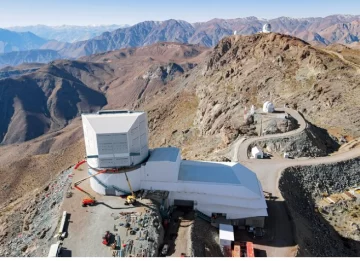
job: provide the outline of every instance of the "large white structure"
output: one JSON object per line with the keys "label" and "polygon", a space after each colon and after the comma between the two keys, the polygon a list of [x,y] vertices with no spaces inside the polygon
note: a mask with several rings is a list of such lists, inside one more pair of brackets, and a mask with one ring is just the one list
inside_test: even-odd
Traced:
{"label": "large white structure", "polygon": [[[222,217],[222,219],[234,225],[250,225],[263,227],[264,219],[267,215],[267,208],[261,185],[254,172],[239,164],[232,162],[206,162],[182,160],[179,148],[170,147],[151,150],[148,158],[140,151],[143,161],[138,161],[127,169],[122,168],[117,172],[108,172],[91,178],[90,183],[93,190],[100,194],[109,195],[121,195],[130,191],[124,174],[125,170],[134,191],[143,190],[154,190],[169,191],[166,205],[188,206],[209,217],[215,214]],[[118,127],[108,132],[115,133],[119,130],[126,138],[130,136],[123,130],[128,129],[130,133],[134,125],[146,118],[143,112],[121,113],[113,114],[113,120],[126,121],[125,127]],[[101,125],[101,120],[93,122],[92,117],[99,119],[104,118],[104,122],[108,121],[110,114],[83,115],[83,125],[94,131],[91,135],[98,135],[97,129],[104,133],[104,128],[98,128],[92,124]],[[102,165],[99,159],[101,154],[93,161],[88,160],[89,170],[90,175],[98,172]],[[129,123],[129,114],[134,115],[133,124]],[[124,152],[129,158],[129,162],[134,162],[131,155]],[[87,150],[87,154],[92,155],[99,151],[91,151]],[[89,132],[84,129],[85,141]],[[122,125],[112,122],[113,127]],[[109,158],[117,156],[105,155]],[[112,151],[116,151],[115,144]],[[145,145],[144,150],[148,151]]]}
{"label": "large white structure", "polygon": [[267,113],[271,113],[274,112],[275,108],[273,104],[274,103],[269,102],[271,101],[266,101],[263,105],[263,112]]}
{"label": "large white structure", "polygon": [[83,114],[82,116],[84,135],[85,139],[86,153],[89,165],[94,168],[103,168],[127,166],[137,165],[148,157],[148,133],[146,113],[142,112],[114,111],[100,111],[96,114]]}

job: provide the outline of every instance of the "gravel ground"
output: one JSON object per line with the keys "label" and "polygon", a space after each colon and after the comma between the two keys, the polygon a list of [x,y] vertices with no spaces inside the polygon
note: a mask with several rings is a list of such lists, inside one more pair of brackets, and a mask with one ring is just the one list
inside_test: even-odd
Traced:
{"label": "gravel ground", "polygon": [[[117,235],[120,236],[120,240],[122,244],[129,244],[131,239],[133,243],[132,250],[127,252],[128,255],[135,256],[144,249],[147,251],[146,256],[157,256],[164,234],[161,218],[159,215],[158,207],[153,201],[148,199],[138,200],[136,207],[124,205],[125,199],[114,196],[105,196],[99,195],[91,190],[89,180],[82,182],[80,187],[96,197],[98,204],[92,207],[81,207],[81,202],[85,195],[77,190],[73,190],[73,196],[65,199],[61,209],[68,212],[70,216],[68,228],[68,236],[64,241],[64,256],[85,257],[110,257],[114,254],[111,248],[102,244],[102,238],[107,230],[113,234],[112,243]],[[85,163],[79,170],[75,171],[74,181],[87,177],[87,168]],[[135,235],[130,235],[124,225],[129,222],[133,229],[140,229]],[[147,219],[148,223],[143,226],[137,223],[142,219]],[[153,226],[155,219],[160,226]]]}
{"label": "gravel ground", "polygon": [[47,256],[51,242],[57,240],[53,238],[57,231],[57,227],[61,217],[60,207],[63,200],[64,192],[68,187],[71,182],[71,177],[69,177],[71,169],[64,171],[45,187],[37,190],[24,198],[14,202],[2,209],[0,222],[1,226],[0,233],[0,256],[9,256],[13,257],[24,256]]}
{"label": "gravel ground", "polygon": [[210,225],[210,223],[199,218],[196,218],[192,227],[191,235],[192,247],[192,252],[194,257],[223,257],[220,247],[219,242],[218,229]]}
{"label": "gravel ground", "polygon": [[360,256],[360,245],[359,241],[343,238],[330,223],[328,223],[320,213],[316,211],[316,201],[320,199],[324,193],[330,194],[343,192],[347,188],[360,184],[360,159],[350,160],[333,164],[287,168],[281,177],[279,183],[279,188],[287,204],[295,224],[296,238],[299,248],[298,256]]}

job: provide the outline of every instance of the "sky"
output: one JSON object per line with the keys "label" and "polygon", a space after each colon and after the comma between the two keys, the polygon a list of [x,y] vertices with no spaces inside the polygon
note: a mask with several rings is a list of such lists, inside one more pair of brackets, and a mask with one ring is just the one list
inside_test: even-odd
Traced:
{"label": "sky", "polygon": [[207,21],[213,18],[226,18],[224,19],[254,16],[261,18],[273,18],[284,16],[297,18],[302,17],[322,17],[334,14],[360,14],[360,0],[354,0],[236,0],[121,0],[0,0],[0,27],[20,26],[40,24],[51,25],[85,25],[98,24],[128,24],[132,25],[145,20],[155,20],[160,21],[170,19],[178,19],[185,20],[189,22],[196,22]]}

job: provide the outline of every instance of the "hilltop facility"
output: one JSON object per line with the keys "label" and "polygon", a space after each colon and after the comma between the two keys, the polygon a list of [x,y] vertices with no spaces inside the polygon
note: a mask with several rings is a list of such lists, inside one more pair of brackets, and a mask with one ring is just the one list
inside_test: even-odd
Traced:
{"label": "hilltop facility", "polygon": [[124,173],[126,173],[134,191],[147,190],[169,191],[168,196],[164,203],[166,207],[173,205],[190,207],[200,214],[209,217],[212,223],[221,223],[241,226],[248,225],[258,227],[264,227],[264,220],[267,215],[267,206],[261,185],[255,173],[237,162],[217,162],[181,160],[180,149],[173,147],[157,148],[152,150],[148,149],[148,132],[147,117],[145,112],[126,111],[100,111],[94,114],[83,114],[82,116],[89,175],[93,175],[101,170],[106,170],[106,172],[90,179],[91,188],[97,193],[105,195],[121,195],[129,193],[129,188]]}

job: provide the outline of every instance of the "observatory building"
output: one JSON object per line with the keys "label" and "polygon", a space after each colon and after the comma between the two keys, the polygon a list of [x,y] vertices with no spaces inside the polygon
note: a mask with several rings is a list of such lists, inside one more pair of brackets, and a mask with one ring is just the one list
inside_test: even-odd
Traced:
{"label": "observatory building", "polygon": [[270,33],[271,31],[271,25],[268,23],[267,23],[263,25],[262,32],[265,33]]}
{"label": "observatory building", "polygon": [[211,219],[211,223],[224,223],[241,226],[246,225],[264,227],[264,219],[267,215],[267,206],[261,185],[255,173],[237,162],[214,162],[181,160],[180,149],[173,147],[167,147],[148,150],[148,135],[147,118],[145,112],[122,111],[101,111],[94,114],[83,114],[82,116],[89,176],[103,170],[105,173],[90,178],[91,187],[95,192],[105,195],[118,195],[129,194],[129,188],[124,173],[125,171],[134,191],[145,190],[151,190],[168,191],[168,197],[164,203],[166,207],[173,205],[190,207],[206,217],[218,216],[217,220]]}

